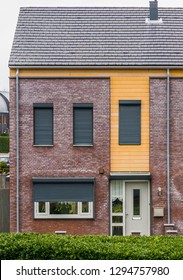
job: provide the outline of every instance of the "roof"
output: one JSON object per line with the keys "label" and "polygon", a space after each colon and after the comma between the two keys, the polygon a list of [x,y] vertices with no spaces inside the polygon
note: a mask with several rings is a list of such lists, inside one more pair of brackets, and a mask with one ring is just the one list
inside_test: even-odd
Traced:
{"label": "roof", "polygon": [[146,20],[149,16],[149,8],[94,8],[32,7],[21,8],[16,29],[14,40],[9,62],[9,67],[32,66],[43,67],[47,66],[52,67],[93,67],[102,66],[106,67],[159,66],[183,66],[183,8],[159,8],[159,16],[162,20],[162,23],[152,24],[147,23]]}
{"label": "roof", "polygon": [[8,113],[9,111],[9,107],[8,103],[9,103],[7,98],[2,94],[0,92],[0,113]]}

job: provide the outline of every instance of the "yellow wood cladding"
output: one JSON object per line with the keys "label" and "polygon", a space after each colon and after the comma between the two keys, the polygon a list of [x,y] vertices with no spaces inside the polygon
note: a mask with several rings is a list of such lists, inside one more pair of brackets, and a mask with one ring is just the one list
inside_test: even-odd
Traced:
{"label": "yellow wood cladding", "polygon": [[[130,76],[126,77],[112,77],[111,80],[111,172],[136,171],[149,171],[149,78],[147,77],[140,76],[135,77]],[[141,145],[119,145],[119,126],[118,122],[119,116],[119,100],[141,100]]]}
{"label": "yellow wood cladding", "polygon": [[[48,76],[49,77],[53,76],[54,77],[65,76],[69,77],[76,76],[108,76],[112,77],[113,76],[117,77],[126,76],[142,76],[146,77],[155,76],[166,76],[166,70],[150,70],[146,69],[142,70],[124,69],[32,69],[23,68],[19,69],[19,76],[22,77],[40,77],[44,77]],[[10,77],[15,77],[16,73],[16,69],[12,68],[10,70]]]}
{"label": "yellow wood cladding", "polygon": [[[110,145],[111,149],[110,152],[111,164],[110,168],[111,172],[141,172],[149,171],[149,150],[150,146],[149,131],[149,79],[151,77],[166,76],[166,69],[162,70],[151,70],[145,69],[141,70],[123,69],[84,69],[82,70],[76,69],[19,69],[19,77],[57,77],[88,76],[92,77],[102,76],[106,76],[110,77],[111,109],[111,118]],[[119,116],[119,100],[141,100],[141,145],[119,145],[119,122],[118,124]],[[183,70],[171,70],[170,72],[171,76],[183,76]],[[10,69],[10,77],[15,77],[16,69]]]}

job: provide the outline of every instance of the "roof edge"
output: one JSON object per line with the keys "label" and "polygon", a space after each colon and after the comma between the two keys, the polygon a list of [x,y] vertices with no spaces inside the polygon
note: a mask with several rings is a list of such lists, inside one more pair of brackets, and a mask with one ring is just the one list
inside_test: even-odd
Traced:
{"label": "roof edge", "polygon": [[9,65],[9,68],[12,69],[183,69],[183,65],[140,65],[122,66],[50,66],[36,66],[32,65],[28,66],[12,65]]}

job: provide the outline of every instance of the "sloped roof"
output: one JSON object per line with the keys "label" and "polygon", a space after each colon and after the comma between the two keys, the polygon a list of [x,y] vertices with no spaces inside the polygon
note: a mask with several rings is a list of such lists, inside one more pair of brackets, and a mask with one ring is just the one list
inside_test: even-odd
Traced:
{"label": "sloped roof", "polygon": [[149,8],[72,8],[54,7],[56,8],[32,7],[27,8],[21,8],[18,21],[9,62],[9,67],[20,66],[58,66],[62,67],[85,66],[104,66],[111,67],[116,66],[120,67],[131,66],[183,66],[183,8],[159,8],[159,16],[163,23],[153,24],[146,23],[146,19],[149,18]]}
{"label": "sloped roof", "polygon": [[7,98],[1,93],[0,94],[0,113],[8,113],[9,111],[9,103]]}

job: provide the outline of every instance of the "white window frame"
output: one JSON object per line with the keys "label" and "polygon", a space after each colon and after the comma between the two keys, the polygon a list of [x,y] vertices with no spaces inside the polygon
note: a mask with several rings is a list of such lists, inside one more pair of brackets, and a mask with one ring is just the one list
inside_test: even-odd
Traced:
{"label": "white window frame", "polygon": [[[110,235],[112,236],[113,227],[122,227],[123,229],[123,236],[124,234],[124,222],[125,216],[124,212],[125,208],[125,197],[124,186],[122,180],[113,180],[116,181],[121,181],[122,183],[122,193],[120,197],[122,199],[123,203],[123,211],[121,212],[112,212],[112,203],[114,197],[116,197],[112,195],[112,183],[110,186],[110,214],[111,212],[110,217],[111,215],[110,220],[111,225],[110,228]],[[112,219],[115,215],[115,217],[119,216],[117,217],[122,217],[122,222],[117,223],[113,223],[112,220]],[[116,198],[118,197],[117,195]]]}
{"label": "white window frame", "polygon": [[76,214],[50,214],[50,202],[45,202],[45,213],[41,212],[39,212],[39,202],[34,202],[34,218],[37,219],[92,219],[93,217],[93,202],[89,202],[89,210],[86,214],[86,212],[82,212],[82,202],[77,202],[78,213]]}

